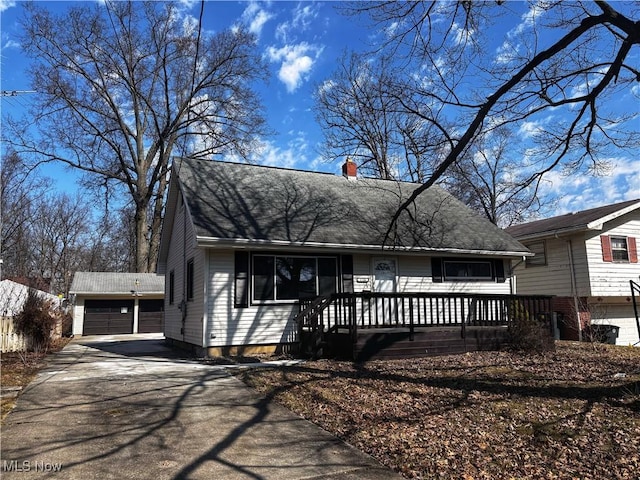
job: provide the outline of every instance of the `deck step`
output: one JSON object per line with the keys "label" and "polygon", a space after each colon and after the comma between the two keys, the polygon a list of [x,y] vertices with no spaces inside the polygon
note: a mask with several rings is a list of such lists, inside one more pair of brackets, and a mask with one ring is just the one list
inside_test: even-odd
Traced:
{"label": "deck step", "polygon": [[454,354],[483,350],[498,350],[505,347],[509,341],[507,329],[478,329],[468,330],[464,339],[459,329],[416,332],[411,336],[408,331],[359,331],[357,341],[353,346],[353,358],[358,361],[387,358],[400,358]]}

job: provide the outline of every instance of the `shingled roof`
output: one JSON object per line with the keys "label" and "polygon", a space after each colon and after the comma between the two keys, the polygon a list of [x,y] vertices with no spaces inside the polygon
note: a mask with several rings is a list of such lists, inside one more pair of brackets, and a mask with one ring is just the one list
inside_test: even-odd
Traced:
{"label": "shingled roof", "polygon": [[172,182],[177,180],[189,210],[199,245],[225,244],[233,246],[246,245],[378,249],[384,248],[415,251],[435,251],[455,253],[483,253],[518,256],[528,253],[527,249],[503,231],[436,186],[421,194],[409,211],[403,213],[391,237],[387,238],[386,233],[394,213],[402,203],[420,184],[360,178],[355,181],[331,174],[226,162],[181,159],[175,161]]}
{"label": "shingled roof", "polygon": [[[164,276],[153,273],[127,273],[105,272],[76,272],[70,290],[70,294],[130,294],[134,291],[141,295],[146,294],[164,294]],[[138,285],[135,284],[137,279]]]}
{"label": "shingled roof", "polygon": [[546,236],[554,234],[567,233],[591,229],[601,229],[603,223],[627,212],[640,208],[640,199],[636,199],[585,210],[512,226],[506,229],[507,232],[515,237],[520,239]]}

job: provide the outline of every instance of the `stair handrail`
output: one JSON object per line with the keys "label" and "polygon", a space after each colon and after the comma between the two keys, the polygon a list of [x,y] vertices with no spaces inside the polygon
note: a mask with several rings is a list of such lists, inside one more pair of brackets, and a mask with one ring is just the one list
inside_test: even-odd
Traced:
{"label": "stair handrail", "polygon": [[306,326],[315,330],[319,328],[318,319],[320,314],[328,307],[331,302],[331,296],[318,296],[310,304],[299,312],[294,319],[298,324],[300,328],[305,327]]}

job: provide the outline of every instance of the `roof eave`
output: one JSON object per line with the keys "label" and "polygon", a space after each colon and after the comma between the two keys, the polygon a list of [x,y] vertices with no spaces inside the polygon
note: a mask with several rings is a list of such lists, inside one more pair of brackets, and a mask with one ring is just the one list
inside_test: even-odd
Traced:
{"label": "roof eave", "polygon": [[574,226],[560,229],[548,230],[521,235],[510,234],[516,239],[521,242],[524,241],[548,238],[557,237],[577,233],[588,230],[586,225],[582,225],[578,226]]}
{"label": "roof eave", "polygon": [[587,224],[587,229],[594,230],[602,230],[604,225],[604,224],[617,218],[633,211],[640,208],[640,202],[636,203],[621,209],[614,212],[610,214],[595,220]]}
{"label": "roof eave", "polygon": [[335,250],[352,250],[414,253],[464,255],[487,255],[520,258],[524,256],[531,256],[535,255],[527,250],[520,251],[443,248],[412,247],[357,244],[326,243],[316,242],[298,242],[255,239],[225,239],[214,237],[198,236],[196,240],[199,247],[228,247],[234,249],[243,249],[255,247],[270,249],[292,248],[301,249],[314,249],[323,248]]}
{"label": "roof eave", "polygon": [[538,231],[520,235],[509,233],[515,238],[520,241],[534,240],[539,239],[555,237],[576,233],[585,232],[590,230],[595,231],[600,231],[604,229],[604,224],[640,208],[640,202],[636,202],[609,214],[591,221],[592,222],[578,224],[563,228]]}
{"label": "roof eave", "polygon": [[70,290],[68,294],[79,295],[91,295],[114,296],[122,296],[126,295],[134,297],[146,296],[155,295],[164,295],[165,291],[158,291],[136,292],[135,294],[131,291],[117,291],[113,292],[95,291],[78,291]]}

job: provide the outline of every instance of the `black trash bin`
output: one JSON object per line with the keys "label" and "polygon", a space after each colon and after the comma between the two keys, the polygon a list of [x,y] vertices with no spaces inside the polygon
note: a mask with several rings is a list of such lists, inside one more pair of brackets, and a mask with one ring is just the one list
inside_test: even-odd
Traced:
{"label": "black trash bin", "polygon": [[603,343],[615,345],[619,334],[620,327],[615,325],[592,325],[592,328],[594,339],[595,340]]}

